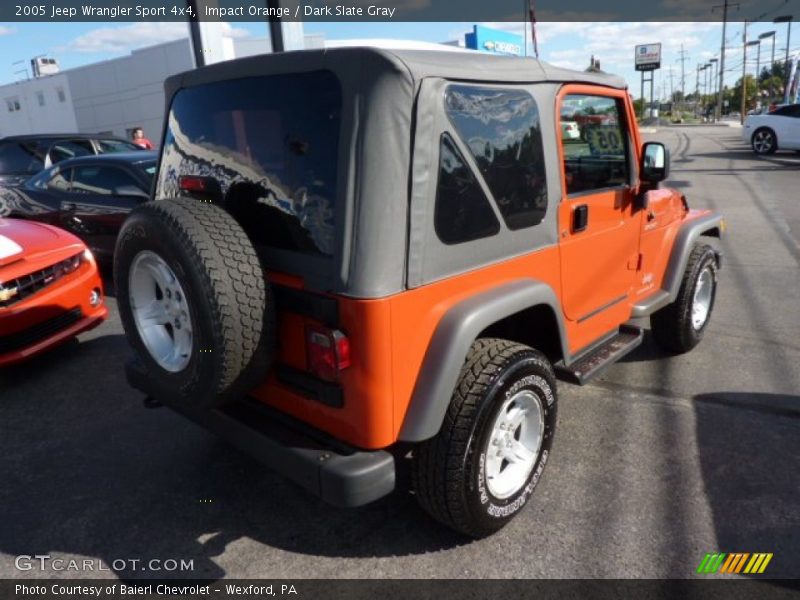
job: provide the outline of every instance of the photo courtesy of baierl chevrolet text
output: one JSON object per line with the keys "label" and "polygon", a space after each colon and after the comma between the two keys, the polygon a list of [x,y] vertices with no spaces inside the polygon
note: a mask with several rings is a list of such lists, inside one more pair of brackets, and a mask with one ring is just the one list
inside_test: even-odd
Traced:
{"label": "photo courtesy of baierl chevrolet text", "polygon": [[15,0],[0,9],[0,598],[150,600],[515,598],[800,599],[800,202],[800,0],[627,1],[517,0]]}

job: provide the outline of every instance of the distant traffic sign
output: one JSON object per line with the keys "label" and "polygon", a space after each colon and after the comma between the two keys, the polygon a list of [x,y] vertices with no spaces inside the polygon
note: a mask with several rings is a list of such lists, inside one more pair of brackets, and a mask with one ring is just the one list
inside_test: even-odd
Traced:
{"label": "distant traffic sign", "polygon": [[661,61],[661,43],[641,45],[635,47],[635,69],[638,71],[649,71],[659,69]]}

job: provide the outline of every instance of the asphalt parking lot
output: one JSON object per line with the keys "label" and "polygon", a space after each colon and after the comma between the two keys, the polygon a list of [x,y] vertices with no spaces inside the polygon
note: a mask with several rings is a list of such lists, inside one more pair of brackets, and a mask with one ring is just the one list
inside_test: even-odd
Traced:
{"label": "asphalt parking lot", "polygon": [[333,509],[167,409],[145,410],[140,394],[126,387],[122,369],[128,350],[112,297],[110,321],[73,344],[0,375],[0,578],[46,577],[164,577],[162,572],[21,572],[13,566],[16,555],[46,554],[65,559],[181,559],[194,561],[194,569],[169,576],[213,578],[378,578],[691,577],[706,552],[774,552],[767,574],[778,577],[800,576],[800,154],[793,152],[758,158],[739,140],[739,129],[724,127],[675,127],[646,136],[670,144],[673,162],[671,184],[684,190],[692,206],[713,208],[726,214],[730,230],[720,245],[726,257],[714,316],[702,344],[690,354],[667,358],[647,338],[640,348],[587,387],[560,384],[559,425],[550,462],[529,506],[505,530],[483,541],[466,541],[427,518],[406,488],[368,507],[352,510]]}

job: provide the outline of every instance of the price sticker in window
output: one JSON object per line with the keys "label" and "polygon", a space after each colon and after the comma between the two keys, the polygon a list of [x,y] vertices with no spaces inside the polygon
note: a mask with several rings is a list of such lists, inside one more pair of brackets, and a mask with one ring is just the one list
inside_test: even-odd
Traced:
{"label": "price sticker in window", "polygon": [[587,128],[586,132],[586,136],[591,155],[624,155],[624,146],[622,137],[618,127],[614,126],[597,126]]}

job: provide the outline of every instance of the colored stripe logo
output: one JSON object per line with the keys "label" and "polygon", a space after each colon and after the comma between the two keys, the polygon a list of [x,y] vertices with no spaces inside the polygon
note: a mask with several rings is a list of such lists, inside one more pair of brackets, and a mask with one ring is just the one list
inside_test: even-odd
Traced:
{"label": "colored stripe logo", "polygon": [[698,567],[696,572],[700,574],[762,574],[773,557],[773,553],[707,553]]}

